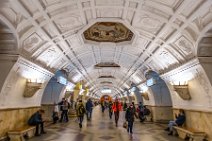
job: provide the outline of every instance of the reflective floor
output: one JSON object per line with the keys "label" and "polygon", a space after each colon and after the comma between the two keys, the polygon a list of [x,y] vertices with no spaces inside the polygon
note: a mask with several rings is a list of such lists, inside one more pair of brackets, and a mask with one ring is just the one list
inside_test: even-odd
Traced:
{"label": "reflective floor", "polygon": [[[127,131],[122,127],[124,120],[124,114],[122,111],[119,121],[119,126],[115,128],[114,119],[109,120],[108,111],[106,110],[104,114],[102,114],[99,106],[98,106],[94,109],[93,113],[93,117],[91,121],[87,122],[86,117],[84,120],[83,127],[81,130],[79,127],[76,118],[69,121],[69,123],[58,123],[50,126],[46,128],[47,134],[38,137],[34,137],[29,141],[107,141],[105,140],[112,141],[129,141],[129,137]],[[169,136],[166,134],[168,133],[163,130],[165,126],[165,125],[149,123],[141,123],[138,121],[136,121],[134,127],[133,141],[182,141],[177,137],[173,136]]]}

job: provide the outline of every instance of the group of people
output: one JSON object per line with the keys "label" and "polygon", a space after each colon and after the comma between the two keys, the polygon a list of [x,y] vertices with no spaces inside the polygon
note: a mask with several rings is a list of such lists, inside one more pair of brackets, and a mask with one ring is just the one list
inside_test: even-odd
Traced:
{"label": "group of people", "polygon": [[[125,111],[125,119],[127,123],[127,131],[129,134],[130,139],[132,139],[134,120],[135,122],[135,117],[140,119],[141,122],[143,122],[145,118],[145,116],[150,114],[150,110],[140,102],[137,108],[136,108],[134,103],[132,102],[129,106],[121,103],[118,99],[114,99],[116,100],[114,102],[110,101],[108,104],[109,117],[111,120],[114,113],[115,124],[117,128],[118,125],[119,115],[122,110]],[[82,100],[79,100],[76,106],[76,112],[79,123],[79,127],[82,128],[82,125],[84,118],[85,113],[87,116],[87,120],[90,121],[92,117],[92,113],[94,105],[91,99],[88,99],[85,105],[84,105]],[[47,133],[44,130],[44,122],[43,118],[44,110],[39,109],[37,112],[32,115],[28,121],[28,125],[36,126],[36,130],[35,135],[36,136]],[[68,116],[68,110],[70,107],[70,105],[64,97],[61,102],[57,103],[60,107],[61,115],[60,119],[58,113],[54,109],[53,114],[53,123],[56,123],[58,119],[61,123],[63,121],[67,122],[69,121]],[[176,120],[170,121],[167,128],[164,130],[169,131],[168,135],[172,135],[173,131],[173,126],[181,126],[184,124],[185,120],[185,114],[183,110],[179,110],[179,114],[174,116],[176,116]],[[122,106],[122,104],[123,105],[123,109]]]}

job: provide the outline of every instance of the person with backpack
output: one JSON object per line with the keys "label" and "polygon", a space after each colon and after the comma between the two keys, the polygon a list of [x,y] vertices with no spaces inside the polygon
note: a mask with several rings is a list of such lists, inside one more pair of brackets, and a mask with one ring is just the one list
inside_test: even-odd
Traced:
{"label": "person with backpack", "polygon": [[82,124],[84,117],[85,112],[86,114],[86,110],[82,102],[82,100],[79,100],[78,104],[76,108],[76,111],[79,123],[79,127],[82,128]]}

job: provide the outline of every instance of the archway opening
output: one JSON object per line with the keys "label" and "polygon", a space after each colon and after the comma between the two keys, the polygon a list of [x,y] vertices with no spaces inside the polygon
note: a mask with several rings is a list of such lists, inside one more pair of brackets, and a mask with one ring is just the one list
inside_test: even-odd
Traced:
{"label": "archway opening", "polygon": [[148,90],[152,98],[151,100],[152,100],[150,107],[152,111],[154,121],[167,122],[167,120],[169,120],[173,118],[172,103],[171,95],[169,90],[164,80],[160,77],[158,73],[153,71],[149,71],[145,74],[146,80],[147,78],[146,85],[147,85],[149,90]]}

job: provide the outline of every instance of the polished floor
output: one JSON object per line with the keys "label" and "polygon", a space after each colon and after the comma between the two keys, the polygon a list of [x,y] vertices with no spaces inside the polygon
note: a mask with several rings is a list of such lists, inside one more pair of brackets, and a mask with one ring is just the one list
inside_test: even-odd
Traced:
{"label": "polished floor", "polygon": [[[109,120],[108,111],[106,110],[104,114],[102,114],[99,106],[98,106],[94,109],[93,113],[93,117],[91,121],[87,122],[85,117],[83,127],[84,128],[80,129],[79,129],[77,120],[76,119],[72,119],[67,123],[58,123],[50,126],[46,128],[47,134],[38,137],[34,137],[29,141],[107,141],[105,140],[112,141],[129,141],[129,137],[127,131],[122,126],[122,125],[124,121],[124,114],[122,111],[120,118],[118,127],[115,127],[114,120],[114,119]],[[137,121],[136,120],[134,128],[133,141],[181,141],[178,137],[172,136],[168,136],[167,133],[163,130],[165,126],[165,125],[149,123],[141,123]]]}

